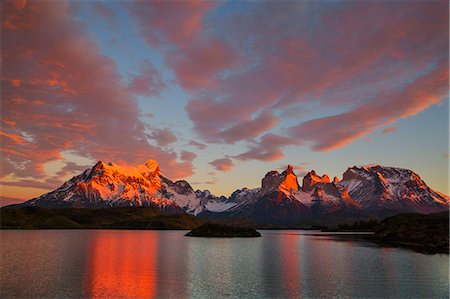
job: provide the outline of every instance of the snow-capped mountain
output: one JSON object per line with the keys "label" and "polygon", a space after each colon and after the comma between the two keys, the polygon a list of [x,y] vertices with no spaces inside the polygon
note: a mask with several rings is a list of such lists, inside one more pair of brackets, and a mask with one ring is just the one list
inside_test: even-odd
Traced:
{"label": "snow-capped mountain", "polygon": [[345,188],[352,199],[361,206],[368,210],[390,209],[403,210],[426,213],[436,212],[444,209],[448,209],[449,197],[434,191],[426,185],[426,184],[417,174],[410,170],[401,168],[389,167],[374,164],[360,167],[355,166],[348,169],[343,175],[343,180],[336,184],[341,189]]}
{"label": "snow-capped mountain", "polygon": [[333,217],[338,217],[350,219],[352,215],[358,215],[362,217],[377,215],[381,216],[403,212],[412,212],[427,213],[448,210],[449,202],[449,197],[434,191],[427,186],[419,176],[410,170],[376,165],[358,167],[351,167],[345,172],[341,181],[336,177],[331,181],[327,174],[320,176],[313,170],[307,173],[303,180],[301,189],[291,166],[281,173],[277,171],[269,171],[264,178],[260,188],[239,190],[238,196],[243,199],[237,202],[235,206],[221,214],[225,217],[250,218],[257,222],[287,224],[308,222],[313,223],[315,219],[322,219]]}
{"label": "snow-capped mountain", "polygon": [[208,191],[194,191],[188,182],[182,180],[174,182],[166,178],[162,175],[157,162],[151,159],[147,163],[133,167],[100,161],[91,168],[86,170],[81,174],[74,177],[55,190],[21,204],[25,206],[38,206],[50,208],[61,208],[65,207],[82,208],[96,208],[138,206],[155,206],[164,211],[179,212],[183,211],[195,215],[206,210],[213,212],[221,212],[235,205],[223,197],[216,197]]}
{"label": "snow-capped mountain", "polygon": [[209,191],[194,191],[189,183],[183,180],[173,181],[163,176],[157,162],[150,159],[147,163],[133,167],[99,161],[96,165],[71,179],[55,190],[16,206],[39,206],[49,208],[98,208],[136,206],[153,206],[169,212],[185,212],[189,214],[203,216],[245,218],[261,223],[269,223],[286,224],[311,222],[315,219],[323,219],[338,215],[354,216],[381,215],[409,212],[427,213],[448,210],[450,197],[431,190],[415,172],[405,169],[372,165],[348,168],[341,181],[336,177],[331,181],[327,174],[320,176],[313,170],[304,175],[301,187],[291,165],[281,173],[274,171],[269,171],[261,181],[261,187],[252,189],[243,188],[233,192],[229,198],[213,196]]}

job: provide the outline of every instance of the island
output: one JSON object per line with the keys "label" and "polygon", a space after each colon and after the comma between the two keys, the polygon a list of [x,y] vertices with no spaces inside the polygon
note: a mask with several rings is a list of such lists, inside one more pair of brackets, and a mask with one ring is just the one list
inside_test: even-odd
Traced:
{"label": "island", "polygon": [[261,237],[261,234],[253,228],[247,227],[240,227],[221,224],[207,223],[193,229],[188,233],[184,236],[197,237],[219,237],[223,238],[232,237]]}

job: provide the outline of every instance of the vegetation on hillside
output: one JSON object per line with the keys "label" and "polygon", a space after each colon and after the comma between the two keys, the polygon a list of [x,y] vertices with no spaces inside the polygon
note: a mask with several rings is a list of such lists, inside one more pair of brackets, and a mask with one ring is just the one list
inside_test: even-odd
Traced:
{"label": "vegetation on hillside", "polygon": [[408,247],[420,251],[432,253],[449,253],[449,212],[441,212],[432,214],[400,214],[383,220],[376,228],[372,239],[380,243]]}
{"label": "vegetation on hillside", "polygon": [[168,214],[160,212],[158,209],[150,207],[137,207],[98,209],[47,209],[36,207],[26,207],[17,209],[6,209],[4,208],[0,210],[0,221],[2,229],[191,229],[199,226],[205,222],[203,220],[186,214]]}

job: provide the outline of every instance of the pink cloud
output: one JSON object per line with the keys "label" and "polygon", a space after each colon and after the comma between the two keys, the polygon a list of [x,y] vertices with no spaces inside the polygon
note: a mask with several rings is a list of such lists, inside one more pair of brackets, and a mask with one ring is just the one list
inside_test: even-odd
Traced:
{"label": "pink cloud", "polygon": [[264,112],[259,115],[253,119],[243,121],[234,125],[230,128],[226,129],[218,134],[226,143],[234,143],[237,141],[259,136],[262,133],[266,131],[275,127],[278,122],[278,118],[271,113],[273,112]]}
{"label": "pink cloud", "polygon": [[180,158],[181,160],[190,162],[196,158],[198,156],[194,153],[189,151],[183,150],[180,154]]}
{"label": "pink cloud", "polygon": [[415,81],[402,91],[392,95],[379,98],[373,101],[359,106],[354,109],[342,114],[316,119],[309,121],[289,129],[292,137],[308,141],[312,144],[312,148],[317,151],[328,151],[351,144],[355,139],[363,137],[374,130],[378,128],[392,123],[399,119],[412,116],[422,111],[431,105],[440,103],[448,94],[448,82],[449,76],[447,66],[442,66],[418,78]]}
{"label": "pink cloud", "polygon": [[130,92],[137,95],[148,96],[156,96],[160,95],[161,91],[166,88],[166,84],[164,83],[160,73],[151,63],[150,61],[146,60],[141,64],[141,73],[137,75],[132,76],[129,84],[129,88]]}
{"label": "pink cloud", "polygon": [[11,198],[13,197],[0,196],[0,207],[6,206],[8,205],[21,203],[25,201],[25,199]]}
{"label": "pink cloud", "polygon": [[227,158],[222,158],[214,160],[210,162],[209,162],[216,170],[221,171],[229,171],[235,166],[231,159]]}
{"label": "pink cloud", "polygon": [[112,29],[116,29],[118,26],[117,16],[113,9],[104,3],[100,2],[96,1],[98,2],[93,3],[93,9],[94,13],[98,15],[108,22],[109,27]]}
{"label": "pink cloud", "polygon": [[147,143],[144,131],[146,127],[140,122],[138,108],[135,100],[120,76],[113,61],[107,57],[102,55],[98,47],[83,30],[83,26],[73,17],[69,4],[61,2],[30,1],[19,7],[12,2],[1,2],[2,24],[1,32],[2,36],[1,54],[2,58],[2,120],[1,127],[2,175],[14,174],[19,177],[25,176],[42,179],[46,178],[43,165],[48,162],[63,159],[61,152],[67,150],[73,150],[75,154],[93,159],[135,164],[144,162],[149,159],[158,159],[164,172],[172,178],[192,175],[192,166],[189,162],[178,163],[176,153],[164,151]]}
{"label": "pink cloud", "polygon": [[382,134],[387,134],[393,132],[397,130],[397,127],[387,127],[386,129],[385,127],[382,131]]}
{"label": "pink cloud", "polygon": [[271,133],[269,133],[261,137],[259,141],[250,146],[249,150],[234,157],[234,158],[245,161],[248,160],[273,161],[279,160],[284,158],[284,154],[281,148],[285,146],[292,145],[299,145],[300,143],[298,140],[283,136]]}
{"label": "pink cloud", "polygon": [[177,141],[177,139],[176,135],[166,128],[162,129],[155,128],[152,133],[148,135],[151,139],[155,140],[159,146],[166,146]]}
{"label": "pink cloud", "polygon": [[129,7],[132,14],[135,18],[140,28],[142,35],[151,46],[159,46],[163,43],[170,43],[182,47],[189,44],[194,40],[203,28],[202,22],[204,14],[217,4],[212,1],[191,0],[187,1],[172,1],[157,0],[153,1],[145,1],[133,2]]}
{"label": "pink cloud", "polygon": [[[297,122],[301,124],[309,114],[298,112],[305,111],[321,114],[328,109],[335,107],[351,110],[364,104],[373,105],[382,97],[396,98],[395,95],[416,81],[418,74],[426,73],[431,65],[448,65],[448,3],[440,2],[424,3],[425,2],[344,2],[331,7],[317,2],[291,2],[282,4],[275,2],[252,2],[249,14],[228,14],[222,20],[220,14],[214,14],[214,20],[204,17],[217,7],[212,5],[175,17],[173,23],[149,21],[152,14],[161,14],[156,18],[171,17],[176,13],[152,7],[151,12],[144,9],[135,14],[144,37],[153,45],[165,42],[176,46],[169,50],[160,48],[166,58],[166,64],[174,70],[179,85],[192,94],[192,98],[186,106],[186,110],[196,132],[208,142],[230,143],[255,137],[253,130],[241,131],[237,129],[250,122],[253,116],[263,111],[275,111],[274,115],[292,115],[298,118]],[[340,140],[351,140],[365,136],[337,126],[328,127],[327,134],[342,136]],[[188,30],[189,34],[176,33],[173,28],[192,18],[195,30]],[[267,153],[267,159],[281,156],[280,152],[274,149],[271,153]],[[261,129],[257,134],[263,134],[275,128],[276,124]],[[149,30],[148,22],[155,22],[157,35]],[[203,46],[210,41],[212,51]],[[311,111],[311,105],[316,105],[317,111]],[[380,117],[373,122],[384,122]],[[349,143],[343,141],[342,146]]]}
{"label": "pink cloud", "polygon": [[184,88],[188,90],[193,90],[201,88],[217,88],[218,76],[222,71],[232,67],[237,63],[238,59],[228,45],[221,41],[216,39],[212,39],[202,44],[197,44],[181,51],[168,53],[166,57],[167,64],[174,70],[177,78],[177,82]]}
{"label": "pink cloud", "polygon": [[188,144],[197,148],[201,150],[207,149],[206,148],[207,146],[205,144],[198,142],[194,140],[190,140]]}

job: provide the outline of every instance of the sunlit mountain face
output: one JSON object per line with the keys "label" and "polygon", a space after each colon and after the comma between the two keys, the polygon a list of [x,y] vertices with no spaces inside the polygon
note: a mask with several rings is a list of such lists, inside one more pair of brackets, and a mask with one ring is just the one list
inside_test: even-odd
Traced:
{"label": "sunlit mountain face", "polygon": [[[1,2],[1,83],[0,162],[1,206],[38,197],[65,184],[79,193],[90,194],[88,207],[101,197],[101,201],[155,205],[197,214],[207,211],[217,213],[253,213],[251,208],[240,201],[257,203],[268,195],[275,205],[289,201],[309,217],[343,208],[358,209],[362,206],[375,210],[381,205],[405,208],[403,198],[409,198],[408,208],[414,209],[423,202],[445,201],[448,190],[448,71],[449,5],[447,1],[179,1],[6,1]],[[93,167],[97,161],[104,161],[96,170],[114,181],[91,180],[85,170]],[[350,166],[372,164],[395,166],[379,168],[375,165],[364,168]],[[159,174],[153,164],[145,164],[148,160],[158,161]],[[76,184],[70,183],[71,177],[80,176]],[[427,209],[433,212],[435,205],[430,204]]]}
{"label": "sunlit mountain face", "polygon": [[245,219],[266,225],[331,224],[366,218],[381,218],[399,213],[411,212],[420,213],[428,213],[448,211],[450,200],[448,196],[432,190],[416,173],[406,169],[372,165],[350,167],[344,173],[340,181],[336,176],[331,182],[327,174],[320,176],[313,170],[304,175],[301,187],[291,164],[281,173],[276,170],[269,171],[261,181],[261,187],[252,189],[244,188],[235,190],[230,197],[213,195],[209,190],[196,190],[185,180],[172,181],[163,175],[158,163],[152,159],[143,164],[135,166],[121,165],[101,161],[63,184],[55,190],[10,208],[28,207],[55,208],[86,208],[90,209],[128,207],[155,207],[165,213],[186,214],[203,217]]}

